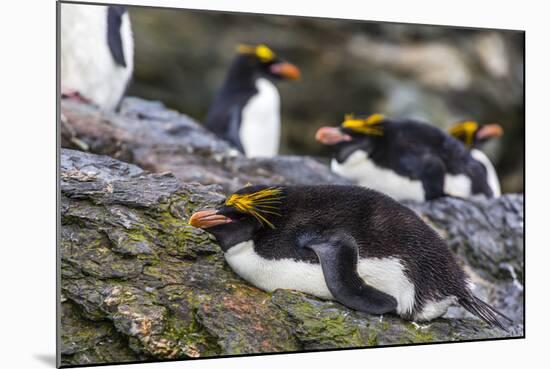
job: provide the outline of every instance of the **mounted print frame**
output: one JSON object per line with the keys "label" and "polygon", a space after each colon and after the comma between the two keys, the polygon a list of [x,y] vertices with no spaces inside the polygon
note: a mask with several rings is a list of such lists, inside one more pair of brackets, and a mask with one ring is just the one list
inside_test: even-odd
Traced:
{"label": "mounted print frame", "polygon": [[525,35],[523,31],[153,7],[58,1],[58,69],[59,195],[57,360],[60,367],[146,362],[524,338],[524,168],[525,132],[524,93]]}

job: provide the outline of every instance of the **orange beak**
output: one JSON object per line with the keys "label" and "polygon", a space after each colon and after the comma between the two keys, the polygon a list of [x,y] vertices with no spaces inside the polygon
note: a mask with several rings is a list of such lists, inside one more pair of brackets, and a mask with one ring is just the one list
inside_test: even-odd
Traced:
{"label": "orange beak", "polygon": [[286,62],[274,63],[270,68],[271,72],[282,77],[282,78],[290,80],[299,80],[301,75],[300,70],[294,65],[290,63]]}
{"label": "orange beak", "polygon": [[488,139],[502,136],[503,132],[503,131],[502,127],[498,124],[489,124],[481,127],[477,133],[476,136],[477,139]]}
{"label": "orange beak", "polygon": [[347,141],[351,141],[352,137],[340,131],[340,129],[336,127],[322,127],[316,132],[315,139],[319,142],[326,145],[333,145],[342,142]]}
{"label": "orange beak", "polygon": [[217,213],[217,210],[203,210],[195,213],[191,216],[189,220],[189,224],[194,227],[204,229],[223,224],[231,223],[232,221],[231,219],[223,215]]}

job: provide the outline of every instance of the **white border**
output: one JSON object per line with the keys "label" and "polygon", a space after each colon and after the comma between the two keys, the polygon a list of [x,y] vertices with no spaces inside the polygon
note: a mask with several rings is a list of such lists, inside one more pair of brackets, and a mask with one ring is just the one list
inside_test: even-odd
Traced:
{"label": "white border", "polygon": [[[545,224],[548,217],[548,146],[550,122],[548,108],[550,58],[548,44],[547,12],[542,2],[484,0],[468,1],[405,0],[363,1],[344,0],[320,2],[228,0],[172,1],[133,0],[126,3],[161,6],[242,11],[417,23],[523,29],[527,31],[527,159],[527,218],[527,338],[523,340],[453,344],[301,354],[147,364],[131,367],[140,368],[215,368],[219,367],[260,368],[302,367],[329,368],[349,366],[376,367],[468,368],[475,367],[518,368],[530,363],[548,362],[544,351],[548,338],[548,278],[549,244]],[[1,23],[2,48],[0,88],[2,92],[1,127],[2,218],[1,269],[2,297],[0,307],[2,322],[1,326],[2,367],[52,367],[55,349],[55,131],[55,6],[52,0],[29,0],[4,3]]]}

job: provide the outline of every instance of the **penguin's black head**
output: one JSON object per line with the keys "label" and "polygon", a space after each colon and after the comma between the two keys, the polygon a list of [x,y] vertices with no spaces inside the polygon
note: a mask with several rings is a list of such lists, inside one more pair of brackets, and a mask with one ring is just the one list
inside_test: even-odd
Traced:
{"label": "penguin's black head", "polygon": [[449,133],[469,148],[477,147],[482,145],[493,138],[500,137],[503,133],[502,127],[498,124],[480,124],[474,121],[463,121],[454,125],[449,129]]}
{"label": "penguin's black head", "polygon": [[285,195],[283,187],[255,186],[247,186],[230,195],[223,203],[212,209],[201,210],[193,214],[189,220],[190,225],[207,231],[215,236],[224,251],[241,242],[250,240],[256,232],[267,227],[276,228],[277,218],[282,216],[281,209]]}
{"label": "penguin's black head", "polygon": [[261,44],[254,46],[241,44],[237,48],[240,62],[245,63],[251,68],[255,70],[260,75],[273,80],[298,80],[300,77],[300,70],[294,65],[279,58],[268,46]]}
{"label": "penguin's black head", "polygon": [[382,114],[373,114],[366,117],[354,117],[351,115],[346,115],[343,121],[339,127],[321,127],[316,133],[315,139],[322,144],[332,146],[334,150],[336,158],[339,162],[343,162],[354,152],[359,149],[369,150],[373,143],[373,140],[384,135],[383,125],[385,118]]}

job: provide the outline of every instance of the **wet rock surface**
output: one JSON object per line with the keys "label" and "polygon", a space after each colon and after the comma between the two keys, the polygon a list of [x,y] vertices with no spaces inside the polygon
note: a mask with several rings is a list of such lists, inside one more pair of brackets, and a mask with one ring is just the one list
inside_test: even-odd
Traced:
{"label": "wet rock surface", "polygon": [[[423,204],[409,204],[445,237],[476,284],[477,294],[516,320],[507,332],[491,328],[457,308],[443,318],[418,326],[394,316],[371,316],[353,311],[335,302],[321,300],[299,292],[284,290],[266,293],[243,281],[228,267],[215,240],[206,233],[187,224],[188,218],[195,210],[222,202],[225,192],[249,181],[256,183],[344,183],[314,159],[288,158],[249,160],[233,153],[228,146],[212,137],[186,117],[159,107],[156,103],[132,105],[136,100],[125,100],[122,114],[105,114],[85,105],[64,102],[62,110],[65,127],[62,144],[114,156],[127,162],[107,156],[66,149],[61,149],[61,343],[63,365],[205,357],[209,356],[433,342],[523,335],[523,196],[507,195],[495,200],[478,199],[464,200],[446,198]],[[150,172],[128,162],[134,162]],[[191,183],[200,179],[203,184]]]}

